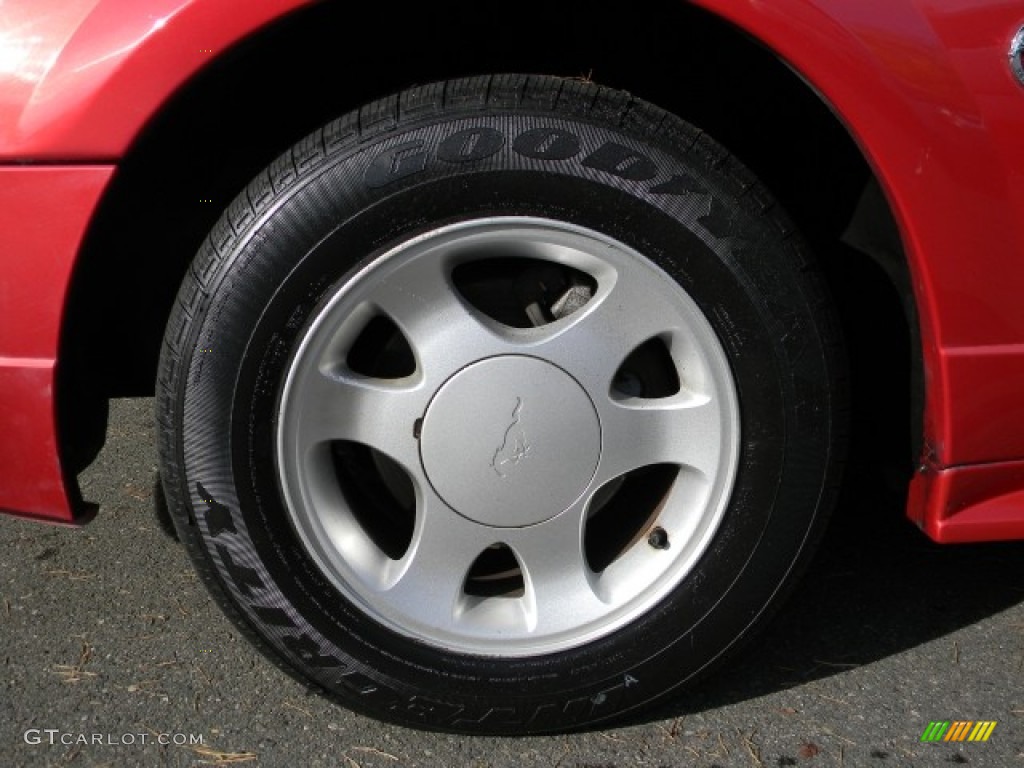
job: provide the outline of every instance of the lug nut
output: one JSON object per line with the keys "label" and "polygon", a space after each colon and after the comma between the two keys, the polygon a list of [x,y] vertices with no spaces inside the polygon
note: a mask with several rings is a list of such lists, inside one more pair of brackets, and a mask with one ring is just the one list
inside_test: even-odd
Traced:
{"label": "lug nut", "polygon": [[655,527],[650,533],[648,537],[648,543],[652,548],[660,550],[668,549],[670,546],[669,538],[667,533],[662,527]]}

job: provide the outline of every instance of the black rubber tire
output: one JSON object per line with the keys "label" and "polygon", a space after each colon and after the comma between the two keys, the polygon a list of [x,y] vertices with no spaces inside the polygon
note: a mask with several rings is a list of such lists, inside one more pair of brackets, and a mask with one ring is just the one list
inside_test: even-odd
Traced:
{"label": "black rubber tire", "polygon": [[[305,138],[261,173],[229,207],[204,243],[184,281],[166,331],[157,387],[161,474],[175,525],[207,586],[245,635],[285,670],[360,712],[406,725],[475,733],[538,733],[579,729],[635,713],[696,678],[762,621],[807,558],[835,498],[845,443],[842,345],[829,298],[799,236],[762,186],[725,149],[683,121],[625,93],[574,80],[508,74],[421,86],[365,106]],[[628,627],[570,651],[511,660],[476,657],[429,647],[376,624],[336,591],[308,557],[291,526],[277,485],[273,445],[275,407],[294,342],[323,296],[388,247],[440,224],[490,215],[529,215],[568,220],[614,237],[647,256],[687,290],[707,316],[729,358],[740,402],[742,442],[738,473],[726,516],[697,566],[669,597]],[[539,142],[535,128],[558,129]],[[346,249],[326,247],[340,238]]]}

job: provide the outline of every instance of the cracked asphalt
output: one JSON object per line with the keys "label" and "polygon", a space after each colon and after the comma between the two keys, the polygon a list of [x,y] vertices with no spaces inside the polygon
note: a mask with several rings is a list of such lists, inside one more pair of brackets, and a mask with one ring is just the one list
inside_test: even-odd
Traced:
{"label": "cracked asphalt", "polygon": [[[607,731],[561,736],[499,739],[433,734],[380,724],[312,695],[249,647],[208,597],[180,546],[162,530],[155,511],[156,452],[151,399],[114,402],[107,446],[82,479],[85,497],[103,505],[95,521],[78,530],[0,518],[0,766],[196,766],[200,765],[389,767],[404,766],[537,766],[573,768],[625,768],[629,766],[976,766],[1024,766],[1024,542],[943,547],[931,543],[901,516],[901,495],[887,489],[880,473],[864,466],[851,469],[844,501],[810,571],[766,632],[704,686],[640,721]],[[986,743],[920,743],[921,734],[932,720],[992,720],[998,724]]]}

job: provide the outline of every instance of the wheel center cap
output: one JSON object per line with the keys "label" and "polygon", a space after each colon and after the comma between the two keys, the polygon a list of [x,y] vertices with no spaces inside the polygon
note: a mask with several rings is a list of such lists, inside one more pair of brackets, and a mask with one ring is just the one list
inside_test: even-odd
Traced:
{"label": "wheel center cap", "polygon": [[593,477],[602,451],[600,422],[592,401],[578,382],[557,366],[533,357],[504,356],[482,360],[463,369],[442,385],[428,407],[421,430],[420,447],[422,463],[433,488],[449,506],[468,519],[497,528],[523,527],[543,522],[563,512],[579,498]]}

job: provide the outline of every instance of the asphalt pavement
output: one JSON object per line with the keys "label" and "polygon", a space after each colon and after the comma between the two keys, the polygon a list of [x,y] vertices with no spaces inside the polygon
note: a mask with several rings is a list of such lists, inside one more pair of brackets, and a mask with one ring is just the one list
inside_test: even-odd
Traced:
{"label": "asphalt pavement", "polygon": [[[716,677],[644,720],[611,730],[548,737],[482,738],[427,733],[374,722],[309,693],[249,647],[210,599],[180,546],[163,530],[155,511],[156,452],[151,399],[114,402],[107,446],[83,478],[84,495],[102,505],[98,518],[81,529],[0,518],[0,766],[339,766],[349,768],[424,766],[607,768],[678,766],[993,766],[1024,766],[1024,542],[943,547],[931,543],[902,517],[900,492],[888,490],[880,474],[859,466],[850,473],[845,499],[810,571],[767,631]],[[921,735],[932,721],[996,721],[987,742],[921,742]]]}

